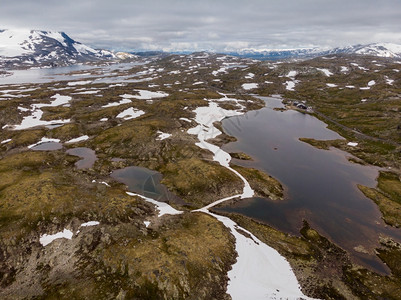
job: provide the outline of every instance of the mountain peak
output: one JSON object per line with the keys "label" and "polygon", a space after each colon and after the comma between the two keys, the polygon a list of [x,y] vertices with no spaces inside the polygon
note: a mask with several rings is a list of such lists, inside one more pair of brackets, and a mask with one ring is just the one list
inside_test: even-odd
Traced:
{"label": "mountain peak", "polygon": [[113,52],[105,50],[97,50],[91,47],[76,41],[71,38],[64,32],[21,29],[4,29],[0,31],[0,66],[10,68],[14,68],[38,66],[55,66],[68,65],[80,62],[93,61],[101,59],[108,59],[117,58]]}

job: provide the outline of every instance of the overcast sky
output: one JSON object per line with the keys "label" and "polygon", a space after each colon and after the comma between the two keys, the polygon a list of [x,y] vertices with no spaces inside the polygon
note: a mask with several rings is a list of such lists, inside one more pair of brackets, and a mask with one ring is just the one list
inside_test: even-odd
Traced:
{"label": "overcast sky", "polygon": [[278,49],[317,46],[329,47],[374,42],[391,42],[401,44],[401,0],[242,0],[82,0],[0,0],[0,28],[19,28],[63,31],[76,40],[94,47],[118,50],[212,50],[217,51],[250,48],[274,48]]}

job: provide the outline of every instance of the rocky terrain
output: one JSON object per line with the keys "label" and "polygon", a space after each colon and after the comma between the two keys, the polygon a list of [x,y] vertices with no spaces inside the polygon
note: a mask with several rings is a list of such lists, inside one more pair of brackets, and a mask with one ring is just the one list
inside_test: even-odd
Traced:
{"label": "rocky terrain", "polygon": [[[401,63],[392,59],[366,56],[332,55],[299,62],[262,62],[202,52],[186,55],[146,58],[110,69],[100,65],[66,74],[67,80],[50,79],[42,83],[13,83],[0,85],[0,297],[6,299],[235,299],[242,298],[233,283],[237,277],[251,282],[243,291],[249,296],[261,291],[271,299],[308,297],[330,299],[399,299],[401,280],[398,262],[401,256],[399,240],[382,236],[377,254],[392,272],[386,276],[355,264],[346,252],[309,226],[306,219],[299,236],[293,236],[241,215],[215,216],[213,206],[228,200],[240,201],[255,194],[280,201],[285,196],[280,182],[259,170],[235,166],[220,146],[234,139],[224,133],[219,122],[224,118],[260,109],[265,103],[251,95],[280,95],[290,108],[313,114],[347,139],[330,141],[303,140],[323,150],[336,147],[353,154],[357,163],[372,164],[383,168],[376,188],[358,187],[378,205],[387,224],[398,228],[401,213],[400,152]],[[265,254],[280,266],[277,270],[262,264],[238,275],[246,253],[259,259],[250,249]],[[269,286],[262,290],[252,272],[259,266],[265,275],[273,273]],[[126,181],[114,177],[115,172],[132,166],[139,167]],[[240,159],[253,159],[244,152],[231,155]],[[294,102],[303,103],[309,110],[297,107]],[[283,285],[279,278],[287,278]]]}

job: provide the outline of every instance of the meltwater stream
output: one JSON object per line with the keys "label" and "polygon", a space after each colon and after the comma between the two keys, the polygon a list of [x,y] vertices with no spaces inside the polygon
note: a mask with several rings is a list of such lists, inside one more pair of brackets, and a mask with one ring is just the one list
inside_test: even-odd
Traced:
{"label": "meltwater stream", "polygon": [[[382,273],[388,273],[388,268],[374,255],[374,248],[378,246],[379,234],[385,234],[401,241],[401,235],[397,230],[386,226],[381,219],[381,215],[376,205],[359,191],[356,184],[360,184],[375,187],[378,174],[378,168],[355,164],[348,161],[346,152],[334,149],[329,151],[317,149],[298,140],[301,136],[324,140],[343,138],[336,133],[327,129],[325,124],[312,116],[291,110],[281,112],[272,108],[284,107],[279,99],[264,97],[259,97],[266,102],[266,107],[257,111],[251,111],[244,115],[225,119],[223,125],[224,131],[238,140],[223,147],[226,152],[241,151],[251,155],[254,161],[245,161],[233,160],[235,164],[261,169],[279,180],[285,186],[286,196],[284,201],[274,201],[262,198],[251,198],[242,200],[233,205],[227,205],[215,211],[237,212],[266,223],[280,230],[298,235],[304,218],[318,231],[349,252],[356,262]],[[354,249],[366,249],[365,253],[358,252]]]}

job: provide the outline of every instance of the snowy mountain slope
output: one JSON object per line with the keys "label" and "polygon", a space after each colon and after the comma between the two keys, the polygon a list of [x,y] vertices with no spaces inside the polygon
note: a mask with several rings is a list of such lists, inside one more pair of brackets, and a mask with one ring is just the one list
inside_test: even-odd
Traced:
{"label": "snowy mountain slope", "polygon": [[116,56],[113,52],[106,50],[97,50],[72,39],[63,32],[28,30],[0,30],[0,66],[11,68],[16,68],[38,66],[59,66],[72,64],[82,62],[93,61],[107,59],[120,59],[120,55]]}
{"label": "snowy mountain slope", "polygon": [[250,49],[244,49],[240,51],[236,52],[232,52],[226,53],[231,55],[249,58],[262,59],[276,59],[297,58],[304,58],[313,57],[317,55],[323,51],[318,48],[310,48],[288,49],[262,49],[264,50],[248,48]]}
{"label": "snowy mountain slope", "polygon": [[368,55],[382,57],[401,58],[401,45],[394,44],[390,43],[371,43],[373,44],[361,45],[357,45],[341,48],[336,48],[328,52],[333,53],[338,53],[353,54]]}
{"label": "snowy mountain slope", "polygon": [[297,58],[310,58],[333,54],[345,54],[368,55],[382,57],[397,58],[401,58],[401,45],[386,43],[371,43],[373,44],[361,45],[356,45],[345,47],[340,47],[331,49],[311,48],[287,49],[265,49],[261,50],[255,49],[246,49],[236,52],[230,52],[227,54],[243,57],[258,59],[267,59],[272,60],[276,59]]}

